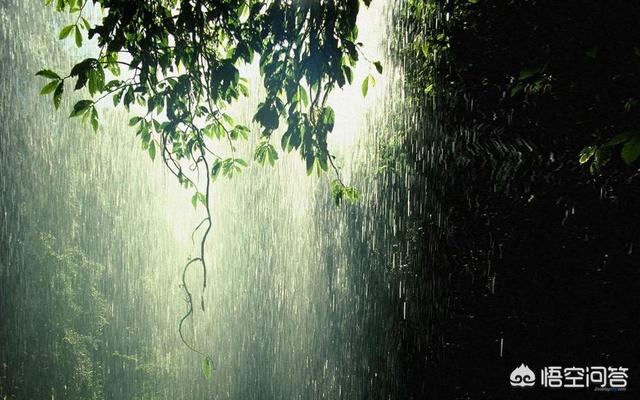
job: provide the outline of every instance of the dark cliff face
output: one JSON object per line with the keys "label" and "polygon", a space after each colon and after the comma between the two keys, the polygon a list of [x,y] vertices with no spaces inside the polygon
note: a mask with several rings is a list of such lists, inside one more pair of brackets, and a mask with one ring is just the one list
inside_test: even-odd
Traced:
{"label": "dark cliff face", "polygon": [[[510,398],[515,395],[507,384],[510,371],[523,362],[535,370],[549,365],[576,366],[594,365],[640,367],[640,350],[637,339],[640,330],[640,186],[639,161],[627,166],[620,157],[620,148],[612,149],[610,162],[594,173],[577,161],[583,147],[602,143],[619,133],[640,131],[640,24],[640,8],[633,2],[558,1],[452,1],[440,6],[451,18],[441,29],[448,37],[447,57],[439,66],[439,110],[447,137],[457,143],[447,162],[448,182],[444,202],[450,207],[449,230],[443,242],[441,275],[449,280],[449,310],[441,335],[442,360],[430,366],[424,363],[407,363],[415,378],[423,375],[426,382],[410,382],[416,399],[428,393],[451,398]],[[589,397],[591,391],[564,392],[551,395]],[[406,358],[421,359],[415,353]]]}

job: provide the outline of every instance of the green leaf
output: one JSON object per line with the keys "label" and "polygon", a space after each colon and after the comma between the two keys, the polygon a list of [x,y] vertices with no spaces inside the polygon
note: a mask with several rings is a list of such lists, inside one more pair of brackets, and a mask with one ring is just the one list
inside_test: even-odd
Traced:
{"label": "green leaf", "polygon": [[270,165],[273,166],[278,158],[278,154],[276,150],[273,145],[271,145],[268,141],[264,140],[257,146],[254,156],[254,159],[262,165],[266,162],[269,162]]}
{"label": "green leaf", "polygon": [[94,131],[95,132],[97,132],[99,125],[99,120],[97,110],[94,105],[91,110],[91,124]]}
{"label": "green leaf", "polygon": [[92,58],[88,58],[74,65],[70,72],[71,77],[72,76],[77,76],[81,75],[86,74],[95,66],[97,60]]}
{"label": "green leaf", "polygon": [[206,206],[206,197],[203,193],[197,192],[192,196],[192,197],[191,201],[194,208],[196,208],[198,203],[200,203],[205,206]]}
{"label": "green leaf", "polygon": [[374,78],[370,73],[364,80],[362,84],[362,93],[365,98],[367,94],[369,89],[369,88],[375,86],[376,82]]}
{"label": "green leaf", "polygon": [[95,70],[90,70],[87,75],[88,79],[88,85],[89,93],[93,96],[97,91],[97,79]]}
{"label": "green leaf", "polygon": [[89,22],[85,17],[81,17],[81,19],[86,30],[90,30],[91,28],[91,26]]}
{"label": "green leaf", "polygon": [[320,176],[322,170],[324,172],[328,171],[327,155],[324,153],[318,157],[317,161],[317,165],[319,168],[318,172],[318,176]]}
{"label": "green leaf", "polygon": [[606,143],[606,146],[614,146],[628,141],[630,137],[635,133],[631,131],[630,132],[626,132],[619,134],[615,136]]}
{"label": "green leaf", "polygon": [[130,105],[135,99],[135,95],[133,90],[131,86],[129,86],[124,95],[124,104],[126,109],[128,110]]}
{"label": "green leaf", "polygon": [[235,125],[235,122],[233,118],[229,115],[225,113],[223,114],[222,115],[223,119],[230,125],[232,126]]}
{"label": "green leaf", "polygon": [[105,83],[105,76],[103,68],[99,64],[95,68],[90,70],[88,74],[89,86],[89,90],[92,95],[97,92],[103,91]]}
{"label": "green leaf", "polygon": [[309,98],[307,92],[303,86],[298,86],[296,94],[295,99],[300,101],[306,108],[309,104]]}
{"label": "green leaf", "polygon": [[306,167],[306,172],[309,177],[313,172],[313,170],[315,163],[315,155],[313,154],[308,154],[304,156]]}
{"label": "green leaf", "polygon": [[596,147],[590,167],[590,171],[595,174],[601,170],[601,168],[605,166],[609,161],[611,157],[611,153],[609,147]]}
{"label": "green leaf", "polygon": [[211,124],[207,125],[203,130],[204,135],[210,138],[215,138],[219,139],[225,137],[226,132],[222,124],[217,121],[214,120]]}
{"label": "green leaf", "polygon": [[374,61],[374,65],[376,69],[379,74],[382,74],[383,70],[383,67],[380,61],[376,61],[375,63]]}
{"label": "green leaf", "polygon": [[75,28],[75,43],[77,47],[81,47],[82,45],[82,41],[83,41],[80,29],[77,25]]}
{"label": "green leaf", "polygon": [[247,140],[249,136],[250,131],[249,128],[243,125],[236,125],[232,130],[230,133],[230,137],[234,140],[239,139]]}
{"label": "green leaf", "polygon": [[64,81],[60,81],[54,92],[53,98],[53,102],[56,109],[58,109],[59,108],[64,90]]}
{"label": "green leaf", "polygon": [[275,162],[278,158],[278,154],[274,146],[270,145],[269,144],[268,153],[268,160],[272,167],[273,165],[274,167]]}
{"label": "green leaf", "polygon": [[342,67],[343,71],[344,74],[346,79],[349,84],[352,84],[353,80],[353,71],[350,67],[345,65],[345,66]]}
{"label": "green leaf", "polygon": [[266,155],[267,153],[265,147],[263,143],[260,143],[256,148],[254,155],[254,159],[259,162],[260,165],[264,165],[264,163],[266,159]]}
{"label": "green leaf", "polygon": [[130,118],[129,122],[129,126],[134,126],[139,123],[143,120],[143,118],[139,116],[135,116],[131,118]]}
{"label": "green leaf", "polygon": [[434,89],[434,85],[432,84],[428,84],[425,89],[425,94],[430,94],[432,93]]}
{"label": "green leaf", "polygon": [[585,163],[592,157],[595,152],[596,148],[595,146],[589,146],[587,147],[586,147],[581,151],[579,160],[580,164],[584,164]]}
{"label": "green leaf", "polygon": [[510,89],[510,96],[513,97],[523,90],[524,89],[524,85],[520,82],[516,84]]}
{"label": "green leaf", "polygon": [[109,71],[115,76],[119,76],[121,72],[118,63],[118,57],[117,53],[109,53],[105,56],[105,60],[108,62],[106,66]]}
{"label": "green leaf", "polygon": [[213,361],[209,358],[211,357],[205,357],[202,364],[202,370],[203,374],[206,379],[211,379],[212,375],[213,367]]}
{"label": "green leaf", "polygon": [[60,80],[61,78],[58,74],[50,70],[46,69],[42,70],[41,70],[36,73],[36,76],[40,76],[45,77],[51,79],[55,79]]}
{"label": "green leaf", "polygon": [[334,179],[330,185],[332,195],[336,204],[339,205],[343,199],[353,203],[358,201],[359,197],[359,192],[355,187],[349,186],[345,186],[339,179]]}
{"label": "green leaf", "polygon": [[259,123],[265,128],[269,130],[274,130],[278,128],[279,124],[279,115],[277,109],[272,104],[263,103],[259,105],[258,110],[254,116],[254,120]]}
{"label": "green leaf", "polygon": [[[234,158],[228,158],[221,162],[222,175],[231,178],[236,174],[242,172],[242,167],[246,167],[248,165],[246,161],[242,159]],[[214,170],[211,174],[213,175]],[[216,175],[218,173],[216,170]]]}
{"label": "green leaf", "polygon": [[244,84],[243,83],[239,83],[238,86],[239,91],[241,92],[243,96],[248,97],[249,97],[249,91],[248,87]]}
{"label": "green leaf", "polygon": [[118,105],[120,103],[124,90],[122,90],[113,94],[113,98],[112,99],[114,107]]}
{"label": "green leaf", "polygon": [[237,12],[238,18],[242,21],[247,20],[245,19],[249,17],[249,8],[245,2],[243,2]]}
{"label": "green leaf", "polygon": [[143,146],[143,148],[147,149],[151,140],[151,132],[149,128],[149,126],[144,120],[140,125],[136,134],[140,136]]}
{"label": "green leaf", "polygon": [[336,205],[339,205],[343,197],[343,186],[338,179],[334,179],[330,184],[331,193],[333,198]]}
{"label": "green leaf", "polygon": [[147,101],[147,111],[148,113],[152,113],[157,107],[158,106],[158,102],[162,100],[158,97],[160,96],[151,96]]}
{"label": "green leaf", "polygon": [[526,80],[540,74],[546,69],[546,65],[531,65],[521,69],[518,80],[523,81],[521,80]]}
{"label": "green leaf", "polygon": [[70,115],[69,117],[71,118],[76,117],[83,114],[93,105],[93,101],[91,100],[80,100],[74,105],[73,110]]}
{"label": "green leaf", "polygon": [[44,86],[40,92],[40,95],[46,95],[54,91],[57,87],[59,83],[57,80],[55,80],[48,83],[48,84]]}
{"label": "green leaf", "polygon": [[[89,74],[88,72],[84,72],[77,75],[77,80],[75,85],[74,90],[79,90],[83,88],[86,84],[88,80]],[[93,93],[90,87],[90,94],[94,94]]]}
{"label": "green leaf", "polygon": [[148,152],[151,159],[153,161],[155,160],[156,152],[155,142],[153,141],[151,141],[148,150]]}
{"label": "green leaf", "polygon": [[621,151],[621,155],[625,163],[629,165],[635,161],[640,157],[640,136],[636,135],[628,141],[626,142]]}
{"label": "green leaf", "polygon": [[423,42],[421,46],[421,50],[423,55],[428,58],[430,55],[430,50],[429,45],[427,42]]}
{"label": "green leaf", "polygon": [[211,170],[211,176],[214,181],[219,175],[221,171],[222,166],[222,162],[218,159],[216,159],[213,163]]}
{"label": "green leaf", "polygon": [[335,123],[335,113],[333,109],[328,106],[323,108],[321,112],[320,121],[324,128],[328,131],[332,131]]}
{"label": "green leaf", "polygon": [[73,13],[77,12],[81,10],[81,4],[77,2],[74,0],[67,0],[70,6],[69,13]]}
{"label": "green leaf", "polygon": [[62,28],[62,29],[59,34],[59,39],[62,40],[68,37],[74,29],[75,29],[76,25],[69,25]]}

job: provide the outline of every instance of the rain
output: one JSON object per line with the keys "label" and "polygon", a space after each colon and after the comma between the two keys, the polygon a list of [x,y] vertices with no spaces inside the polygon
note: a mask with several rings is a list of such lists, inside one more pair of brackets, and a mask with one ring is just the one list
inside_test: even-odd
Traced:
{"label": "rain", "polygon": [[[358,12],[358,38],[370,63],[360,61],[354,69],[354,83],[332,91],[326,103],[335,110],[335,127],[327,139],[342,181],[358,192],[355,199],[337,199],[332,192],[333,172],[308,173],[298,152],[280,151],[280,130],[275,164],[252,162],[237,175],[213,179],[209,199],[211,231],[203,242],[201,226],[207,212],[148,149],[142,147],[125,109],[100,104],[100,128],[94,133],[89,124],[67,115],[82,95],[66,92],[58,111],[48,96],[38,96],[45,81],[34,74],[46,66],[66,71],[98,49],[95,39],[80,47],[57,37],[71,17],[35,0],[1,0],[0,9],[0,400],[89,399],[454,399],[514,398],[508,379],[519,371],[533,377],[552,363],[637,367],[637,345],[629,345],[637,330],[638,211],[638,173],[620,172],[622,188],[595,178],[601,166],[581,168],[599,158],[596,148],[550,149],[521,133],[502,136],[519,116],[515,106],[501,114],[490,107],[518,96],[544,95],[559,79],[543,66],[510,74],[504,87],[481,80],[476,87],[460,84],[474,81],[474,64],[462,62],[455,36],[426,40],[434,32],[445,32],[456,16],[447,11],[454,1],[375,0]],[[233,152],[252,161],[261,128],[253,118],[266,93],[258,60],[239,67],[251,93],[228,108],[229,116],[250,128],[252,135]],[[198,185],[210,179],[196,164],[190,168]],[[207,265],[185,267],[201,253]],[[480,28],[462,23],[457,35]],[[467,53],[481,64],[486,54]],[[87,9],[94,19],[103,14],[97,9]],[[518,107],[537,103],[527,97]]]}
{"label": "rain", "polygon": [[[425,205],[412,200],[428,193],[407,193],[404,188],[416,177],[398,169],[391,158],[401,138],[397,136],[386,149],[378,144],[390,125],[412,124],[412,114],[389,120],[380,110],[406,107],[401,81],[382,76],[364,100],[357,85],[333,93],[328,101],[336,110],[336,129],[329,140],[348,179],[362,194],[357,204],[336,206],[329,191],[329,176],[307,175],[297,154],[285,155],[273,168],[254,165],[235,179],[215,182],[212,199],[213,231],[206,250],[210,271],[205,296],[206,313],[199,310],[187,321],[186,336],[212,354],[214,370],[211,383],[202,377],[200,356],[189,351],[179,340],[176,328],[185,306],[180,284],[181,265],[196,252],[191,233],[202,217],[202,210],[191,207],[189,194],[156,162],[145,158],[122,110],[105,110],[105,121],[96,135],[79,122],[53,111],[50,103],[37,96],[40,82],[32,74],[44,65],[69,66],[82,50],[51,39],[64,19],[35,1],[2,4],[2,199],[2,334],[3,374],[18,398],[113,398],[161,399],[368,398],[383,391],[394,398],[402,391],[390,385],[402,371],[393,349],[400,340],[395,325],[415,311],[417,298],[434,295],[413,293],[412,278],[404,269],[412,245],[397,233],[418,214],[426,212]],[[385,32],[375,28],[386,23],[389,11],[381,1],[361,14],[361,36],[371,54],[382,59],[391,77],[403,73],[386,54]],[[251,98],[231,111],[235,118],[249,122],[258,100]],[[256,68],[248,66],[252,93],[262,90]],[[196,288],[202,275],[194,268],[186,279]],[[355,76],[367,76],[365,66]]]}

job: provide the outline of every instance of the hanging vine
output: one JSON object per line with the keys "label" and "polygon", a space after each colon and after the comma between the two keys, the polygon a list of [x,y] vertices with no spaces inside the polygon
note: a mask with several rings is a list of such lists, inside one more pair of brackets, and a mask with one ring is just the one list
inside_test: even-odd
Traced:
{"label": "hanging vine", "polygon": [[[279,155],[271,140],[276,131],[283,131],[280,142],[281,151],[298,151],[306,166],[307,173],[327,171],[331,167],[336,176],[330,187],[336,201],[358,199],[357,190],[345,184],[327,146],[327,136],[334,129],[335,113],[327,104],[328,95],[335,88],[352,83],[355,66],[362,52],[356,21],[361,2],[368,6],[371,0],[262,1],[254,0],[165,0],[143,1],[115,0],[46,0],[46,4],[74,15],[74,23],[61,29],[59,39],[73,38],[76,46],[81,47],[87,38],[95,41],[99,49],[97,57],[81,60],[64,76],[48,68],[36,74],[50,80],[41,91],[42,95],[52,95],[54,107],[59,108],[67,86],[77,90],[86,89],[91,97],[74,103],[70,117],[79,117],[89,122],[96,132],[99,128],[98,103],[110,97],[114,106],[120,105],[135,115],[129,121],[153,161],[159,151],[164,165],[184,187],[194,190],[192,205],[204,205],[206,216],[194,230],[192,238],[203,229],[199,242],[199,255],[187,262],[182,272],[181,286],[184,291],[187,310],[180,320],[178,329],[181,340],[191,350],[205,357],[203,372],[210,377],[212,368],[211,357],[183,335],[183,324],[194,312],[194,298],[186,280],[188,269],[196,264],[202,267],[202,293],[207,287],[206,241],[212,229],[210,186],[220,176],[231,178],[248,166],[247,161],[236,156],[237,142],[249,139],[250,128],[237,122],[223,110],[243,96],[249,96],[248,81],[241,76],[237,67],[243,63],[251,64],[257,54],[266,95],[257,108],[254,119],[261,129],[254,156],[257,163],[274,165]],[[364,96],[374,80],[370,74],[361,85]],[[366,59],[378,72],[382,73],[382,64]],[[206,310],[203,296],[199,308]]]}

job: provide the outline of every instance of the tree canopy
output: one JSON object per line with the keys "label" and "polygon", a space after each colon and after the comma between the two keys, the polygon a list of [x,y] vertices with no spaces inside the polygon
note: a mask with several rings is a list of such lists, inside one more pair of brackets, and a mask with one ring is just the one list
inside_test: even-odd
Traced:
{"label": "tree canopy", "polygon": [[[58,73],[51,69],[41,70],[36,74],[50,80],[41,90],[41,95],[52,95],[54,106],[59,109],[64,92],[86,90],[90,96],[75,103],[70,115],[89,122],[96,131],[99,127],[98,102],[111,98],[113,105],[140,111],[129,120],[152,160],[158,156],[183,186],[194,190],[192,205],[204,204],[207,216],[195,230],[203,229],[199,256],[190,260],[184,269],[183,284],[189,309],[180,324],[180,334],[187,347],[201,353],[182,336],[181,325],[193,312],[193,299],[184,279],[189,266],[201,264],[204,275],[202,290],[206,287],[206,264],[203,250],[211,227],[209,196],[210,183],[220,176],[231,177],[247,166],[247,161],[235,155],[237,143],[249,138],[250,128],[235,121],[225,110],[242,96],[249,96],[248,83],[237,68],[244,63],[251,64],[257,56],[266,94],[257,107],[253,120],[261,127],[254,155],[256,161],[273,165],[278,158],[278,151],[273,143],[274,132],[281,131],[280,148],[285,152],[297,151],[305,162],[307,173],[326,171],[331,167],[337,175],[330,187],[336,201],[357,199],[357,191],[343,183],[327,145],[327,136],[334,129],[335,113],[327,104],[329,92],[353,81],[353,68],[362,57],[362,43],[358,42],[357,18],[361,4],[368,6],[372,0],[261,1],[257,0],[165,0],[143,1],[117,0],[46,0],[46,4],[73,15],[73,22],[59,31],[59,39],[73,40],[79,48],[88,39],[95,39],[99,50],[95,56],[81,60],[67,73]],[[361,85],[364,96],[373,78],[369,75]],[[193,173],[207,170],[204,186]],[[90,11],[99,7],[101,18],[89,18]],[[205,375],[210,375],[210,358],[206,357],[204,367]],[[366,60],[381,74],[381,63]]]}
{"label": "tree canopy", "polygon": [[[515,137],[514,132],[533,138],[545,137],[550,151],[557,153],[563,149],[571,149],[580,164],[588,165],[592,174],[617,175],[613,170],[634,171],[627,167],[640,160],[640,145],[638,99],[640,48],[636,39],[638,8],[632,3],[611,4],[604,2],[579,2],[529,1],[500,3],[472,0],[451,1],[442,3],[429,0],[410,0],[407,17],[415,21],[416,38],[413,43],[420,70],[417,74],[427,94],[447,97],[449,105],[447,111],[448,121],[476,127],[482,132],[506,132],[505,136]],[[548,151],[540,146],[535,151],[542,154]],[[444,18],[446,23],[436,23]]]}
{"label": "tree canopy", "polygon": [[[152,159],[159,152],[168,167],[186,187],[194,184],[179,167],[178,161],[187,158],[197,160],[207,153],[214,157],[210,167],[213,176],[231,176],[246,166],[246,162],[237,158],[223,159],[215,155],[205,138],[225,139],[233,151],[235,141],[248,138],[249,128],[235,122],[224,110],[230,104],[249,93],[246,79],[239,75],[238,64],[253,62],[254,56],[259,55],[266,96],[258,107],[254,120],[262,126],[261,139],[254,156],[261,163],[273,163],[278,157],[276,149],[270,141],[272,135],[280,126],[281,119],[286,120],[286,128],[280,142],[284,151],[298,150],[305,161],[309,172],[316,168],[327,171],[332,161],[325,139],[334,126],[334,111],[325,104],[332,89],[353,82],[353,68],[360,57],[362,43],[357,42],[358,30],[356,22],[361,0],[338,0],[303,2],[239,0],[215,1],[199,0],[187,1],[57,0],[55,6],[58,11],[67,11],[76,16],[74,23],[64,27],[59,34],[60,39],[72,38],[79,47],[87,37],[97,39],[99,54],[76,64],[65,77],[48,69],[37,73],[52,80],[42,89],[42,94],[53,94],[54,106],[59,107],[66,84],[76,90],[87,88],[92,99],[77,101],[70,117],[83,116],[97,130],[100,120],[95,105],[105,97],[112,97],[114,105],[123,105],[128,109],[134,102],[147,107],[147,113],[130,119]],[[95,26],[83,15],[90,4],[101,8],[105,15]],[[382,71],[381,63],[375,61],[376,70]],[[129,70],[129,74],[120,74],[123,67]]]}

